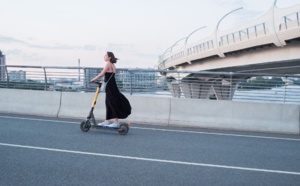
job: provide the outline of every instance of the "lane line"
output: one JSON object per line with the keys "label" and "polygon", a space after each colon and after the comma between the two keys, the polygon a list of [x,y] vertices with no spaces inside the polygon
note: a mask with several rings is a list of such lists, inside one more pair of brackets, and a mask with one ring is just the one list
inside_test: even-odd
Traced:
{"label": "lane line", "polygon": [[[182,133],[201,134],[208,135],[227,136],[236,137],[251,138],[264,139],[277,140],[296,141],[300,141],[300,138],[288,138],[276,137],[260,136],[252,135],[234,134],[219,133],[209,132],[191,131],[184,130],[180,130],[162,129],[153,128],[139,127],[130,127],[130,128],[142,130],[150,130],[155,131],[172,132]],[[75,122],[59,120],[51,120],[32,118],[17,117],[9,116],[0,116],[0,118],[15,119],[25,120],[36,121],[52,122],[57,123],[63,123],[76,124],[80,124],[79,122]]]}
{"label": "lane line", "polygon": [[13,119],[25,120],[34,121],[43,121],[47,122],[62,123],[66,123],[75,124],[79,124],[81,123],[68,121],[58,120],[48,120],[44,119],[32,118],[16,117],[12,116],[0,116],[0,118]]}
{"label": "lane line", "polygon": [[184,165],[188,165],[204,167],[219,168],[237,170],[252,171],[257,172],[274,173],[281,174],[296,175],[300,175],[300,172],[296,172],[277,170],[266,169],[252,168],[243,167],[231,166],[222,165],[210,164],[200,163],[190,162],[178,161],[168,160],[158,159],[146,158],[130,156],[115,155],[111,154],[96,153],[79,151],[66,150],[60,149],[50,148],[31,146],[27,146],[14,144],[0,143],[0,146],[12,147],[19,148],[32,149],[36,150],[49,151],[55,152],[68,153],[84,155],[97,156],[114,158],[125,159],[135,160],[153,162],[164,163],[177,164]]}
{"label": "lane line", "polygon": [[144,130],[162,131],[171,132],[185,133],[200,134],[210,135],[227,136],[239,137],[250,138],[268,139],[279,140],[297,141],[300,141],[300,138],[287,138],[273,137],[263,136],[247,135],[233,134],[219,133],[207,132],[191,131],[179,130],[161,129],[152,128],[134,127],[129,127],[132,128]]}

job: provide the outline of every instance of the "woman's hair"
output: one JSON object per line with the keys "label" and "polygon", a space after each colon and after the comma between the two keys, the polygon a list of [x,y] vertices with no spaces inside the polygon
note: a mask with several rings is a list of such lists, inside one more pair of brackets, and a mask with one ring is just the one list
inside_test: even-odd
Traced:
{"label": "woman's hair", "polygon": [[116,63],[118,59],[119,58],[116,58],[112,52],[107,52],[108,57],[110,57],[110,62],[112,63]]}

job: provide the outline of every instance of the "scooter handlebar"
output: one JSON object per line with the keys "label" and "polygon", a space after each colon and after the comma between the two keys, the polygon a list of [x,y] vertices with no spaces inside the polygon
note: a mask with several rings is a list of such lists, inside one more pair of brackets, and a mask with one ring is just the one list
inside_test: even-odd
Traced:
{"label": "scooter handlebar", "polygon": [[100,85],[104,82],[100,81],[91,81],[88,83],[94,83]]}

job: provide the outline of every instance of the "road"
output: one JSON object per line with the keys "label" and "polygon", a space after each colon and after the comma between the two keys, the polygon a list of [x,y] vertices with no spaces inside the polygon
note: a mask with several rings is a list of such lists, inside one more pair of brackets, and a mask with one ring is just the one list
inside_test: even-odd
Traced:
{"label": "road", "polygon": [[115,131],[105,131],[92,128],[86,133],[80,130],[78,120],[0,114],[0,186],[49,185],[98,185],[156,185],[235,185],[261,185],[265,186],[284,185],[300,185],[300,136],[294,135],[270,134],[188,128],[168,127],[132,124],[129,133],[125,136],[120,135]]}

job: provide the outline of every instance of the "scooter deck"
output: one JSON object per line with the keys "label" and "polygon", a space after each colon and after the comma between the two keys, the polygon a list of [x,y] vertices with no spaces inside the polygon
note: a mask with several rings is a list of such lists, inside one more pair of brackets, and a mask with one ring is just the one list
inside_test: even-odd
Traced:
{"label": "scooter deck", "polygon": [[106,126],[96,125],[92,125],[92,127],[96,128],[111,129],[120,129],[121,127],[121,125],[127,125],[128,127],[132,124],[129,122],[120,122],[118,127],[112,127]]}
{"label": "scooter deck", "polygon": [[112,130],[117,131],[121,134],[123,134],[123,135],[128,133],[129,129],[130,123],[122,122],[121,121],[118,127],[101,126],[95,125],[93,125],[90,127],[95,128],[101,130]]}
{"label": "scooter deck", "polygon": [[113,129],[118,129],[121,127],[114,127],[104,126],[92,125],[93,128],[102,129],[108,129],[106,130]]}

